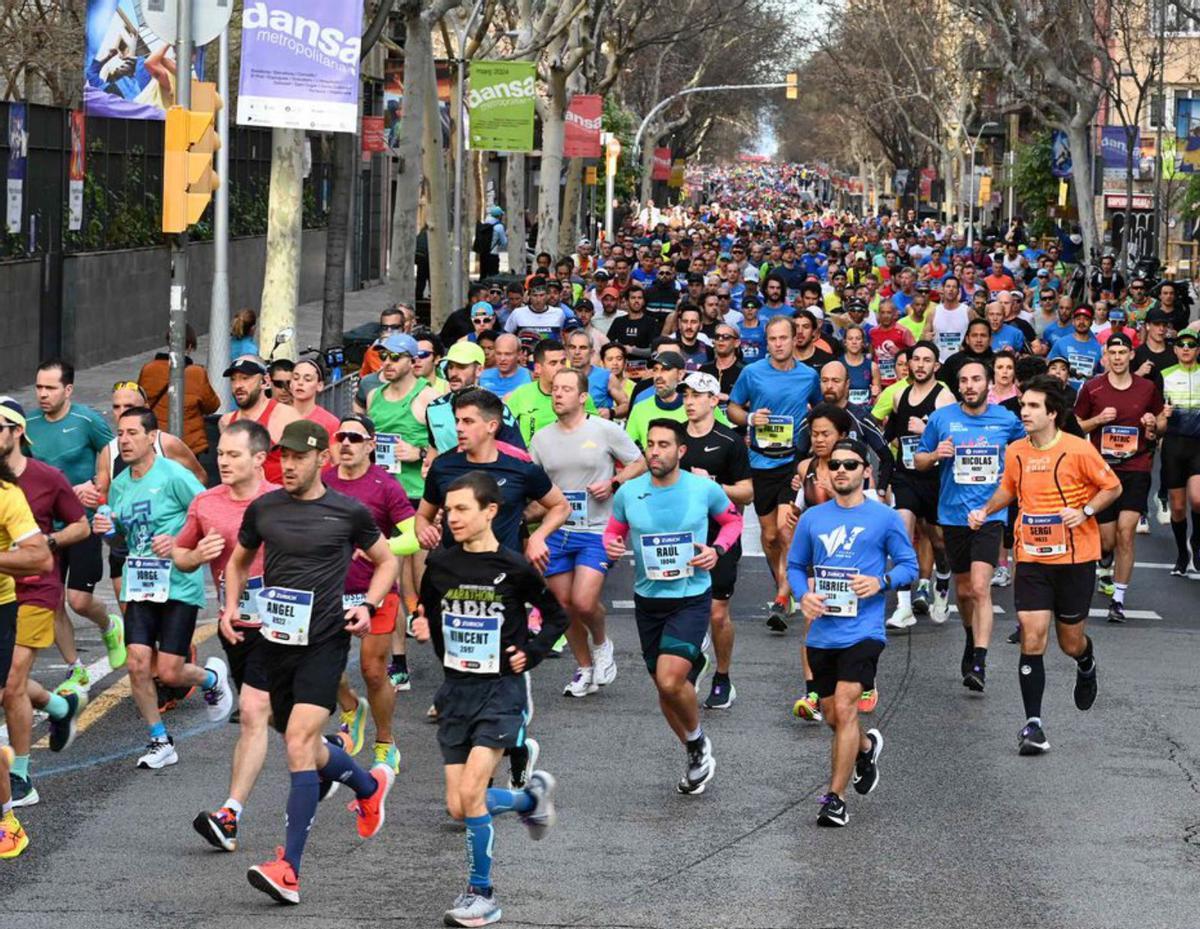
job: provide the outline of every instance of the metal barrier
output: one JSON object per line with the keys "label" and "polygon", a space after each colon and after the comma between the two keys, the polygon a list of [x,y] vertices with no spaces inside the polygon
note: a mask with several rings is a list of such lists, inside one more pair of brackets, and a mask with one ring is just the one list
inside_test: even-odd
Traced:
{"label": "metal barrier", "polygon": [[319,394],[317,398],[318,405],[339,417],[343,417],[353,412],[353,401],[358,388],[359,378],[358,373],[352,373],[326,386]]}

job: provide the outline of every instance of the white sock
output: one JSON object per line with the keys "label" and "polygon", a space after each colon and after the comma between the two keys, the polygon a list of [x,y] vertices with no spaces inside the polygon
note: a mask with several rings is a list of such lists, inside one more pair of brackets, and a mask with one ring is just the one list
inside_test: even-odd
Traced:
{"label": "white sock", "polygon": [[1129,584],[1114,583],[1114,592],[1112,597],[1112,601],[1117,604],[1124,605],[1125,595]]}
{"label": "white sock", "polygon": [[224,807],[234,812],[239,819],[243,811],[243,805],[232,797],[229,797],[224,805]]}
{"label": "white sock", "polygon": [[898,597],[898,606],[903,610],[911,610],[911,590],[906,589],[897,591]]}
{"label": "white sock", "polygon": [[702,735],[703,732],[702,727],[687,733],[685,739],[689,743],[699,739]]}
{"label": "white sock", "polygon": [[919,579],[918,584],[918,590],[923,590],[928,593],[930,586],[930,579],[924,577]]}
{"label": "white sock", "polygon": [[0,816],[7,816],[13,811],[13,803],[11,800],[0,804]]}

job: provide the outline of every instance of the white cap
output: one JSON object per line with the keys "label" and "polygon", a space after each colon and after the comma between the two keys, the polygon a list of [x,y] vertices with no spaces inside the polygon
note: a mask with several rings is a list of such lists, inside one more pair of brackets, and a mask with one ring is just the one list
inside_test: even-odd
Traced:
{"label": "white cap", "polygon": [[759,272],[757,268],[751,265],[747,265],[743,271],[742,276],[743,281],[752,281],[757,283],[759,280]]}
{"label": "white cap", "polygon": [[683,378],[682,385],[700,393],[706,393],[716,395],[720,394],[720,383],[716,377],[708,373],[697,371],[692,371]]}

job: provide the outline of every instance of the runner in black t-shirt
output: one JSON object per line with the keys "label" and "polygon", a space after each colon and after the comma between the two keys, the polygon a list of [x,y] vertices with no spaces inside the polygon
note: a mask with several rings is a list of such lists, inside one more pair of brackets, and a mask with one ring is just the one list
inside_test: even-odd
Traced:
{"label": "runner in black t-shirt", "polygon": [[[445,519],[456,544],[430,553],[421,585],[419,615],[412,628],[419,641],[431,640],[447,677],[436,697],[439,744],[444,758],[447,806],[452,817],[465,823],[469,879],[467,890],[444,915],[447,926],[476,926],[498,921],[502,913],[492,888],[493,815],[517,812],[536,841],[554,824],[554,778],[546,771],[534,770],[520,789],[488,788],[493,771],[506,749],[523,747],[530,708],[524,675],[549,653],[553,643],[567,628],[567,616],[540,576],[519,554],[500,544],[491,528],[504,504],[503,489],[490,474],[476,469],[455,479],[445,492]],[[528,627],[526,602],[540,609],[543,623],[536,637]]]}
{"label": "runner in black t-shirt", "polygon": [[[395,777],[389,764],[376,764],[368,773],[354,763],[337,739],[324,740],[321,735],[337,703],[338,684],[346,666],[351,634],[362,636],[369,630],[371,616],[397,581],[397,563],[365,505],[326,488],[320,479],[320,468],[327,463],[328,432],[313,421],[301,420],[287,424],[279,441],[284,489],[257,498],[247,507],[235,548],[226,567],[225,602],[220,622],[222,636],[239,643],[245,633],[232,625],[240,616],[239,603],[256,551],[267,545],[259,607],[265,646],[263,656],[275,728],[285,736],[291,781],[287,804],[286,841],[275,860],[249,868],[249,883],[280,902],[299,904],[299,869],[305,843],[320,797],[341,782],[354,791],[359,835],[370,839],[384,823],[384,803]],[[363,604],[344,611],[342,598],[346,574],[356,550],[365,553],[375,567]]]}
{"label": "runner in black t-shirt", "polygon": [[[687,419],[687,438],[681,465],[692,473],[710,478],[720,484],[732,503],[741,508],[752,501],[753,495],[749,457],[744,438],[732,429],[715,421],[714,414],[721,388],[715,376],[701,372],[691,372],[682,382],[683,403]],[[734,640],[734,628],[730,613],[730,603],[735,587],[738,565],[742,552],[740,540],[720,557],[710,572],[712,591],[710,625],[716,660],[716,669],[711,690],[703,705],[709,709],[729,709],[737,695],[729,676]],[[721,527],[710,519],[707,544],[712,545]]]}

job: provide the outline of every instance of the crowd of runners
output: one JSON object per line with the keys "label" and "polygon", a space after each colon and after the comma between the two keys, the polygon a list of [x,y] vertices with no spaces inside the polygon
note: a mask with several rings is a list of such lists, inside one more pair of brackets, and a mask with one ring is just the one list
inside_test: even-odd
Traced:
{"label": "crowd of runners", "polygon": [[[620,683],[605,607],[609,569],[631,554],[634,615],[641,655],[683,766],[673,791],[695,798],[714,782],[721,750],[705,732],[704,715],[735,708],[735,629],[790,638],[791,712],[832,729],[832,770],[816,822],[835,827],[849,823],[848,787],[865,796],[879,784],[884,733],[861,722],[880,701],[875,675],[889,635],[958,615],[963,637],[961,685],[974,695],[987,693],[995,587],[1013,585],[1021,709],[1012,708],[1017,751],[1030,756],[1050,749],[1042,708],[1049,629],[1076,664],[1074,704],[1087,711],[1098,695],[1098,658],[1085,627],[1096,589],[1104,592],[1108,623],[1125,623],[1137,533],[1169,525],[1179,554],[1173,575],[1200,574],[1200,343],[1183,284],[1123,278],[1109,258],[1074,299],[1060,241],[1031,242],[1019,224],[992,238],[902,211],[860,217],[816,203],[797,165],[712,169],[692,205],[634,211],[610,242],[580,241],[574,255],[538,255],[532,274],[472,283],[468,301],[435,333],[402,304],[381,312],[379,340],[366,352],[353,411],[337,418],[312,399],[328,375],[317,358],[280,365],[246,354],[225,369],[235,406],[222,417],[212,473],[150,412],[159,400],[135,380],[113,385],[111,418],[73,401],[74,369],[56,358],[38,367],[36,411],[0,397],[0,670],[9,746],[0,756],[0,859],[19,856],[31,841],[16,812],[39,803],[30,749],[44,713],[52,752],[70,749],[93,682],[75,650],[73,615],[96,624],[112,671],[125,667],[148,741],[136,767],[153,770],[189,761],[169,731],[170,707],[196,690],[214,721],[237,715],[227,795],[194,816],[194,830],[215,849],[239,851],[238,823],[279,732],[290,773],[285,825],[276,854],[247,870],[249,884],[282,903],[299,904],[301,860],[318,804],[344,787],[359,835],[369,839],[384,828],[387,796],[403,766],[392,717],[412,710],[436,720],[449,815],[464,825],[467,887],[444,914],[447,925],[484,926],[502,915],[491,877],[495,816],[515,813],[536,841],[555,825],[555,777],[540,766],[529,674],[561,674],[564,697],[587,700]],[[774,585],[769,603],[732,607],[745,537],[757,537]],[[432,647],[445,678],[429,709],[396,701],[411,685],[408,650]],[[199,616],[215,610],[223,656],[198,663],[193,637]],[[56,647],[71,670],[52,691],[30,675],[40,651]],[[106,609],[101,584],[110,583],[120,609]]]}

